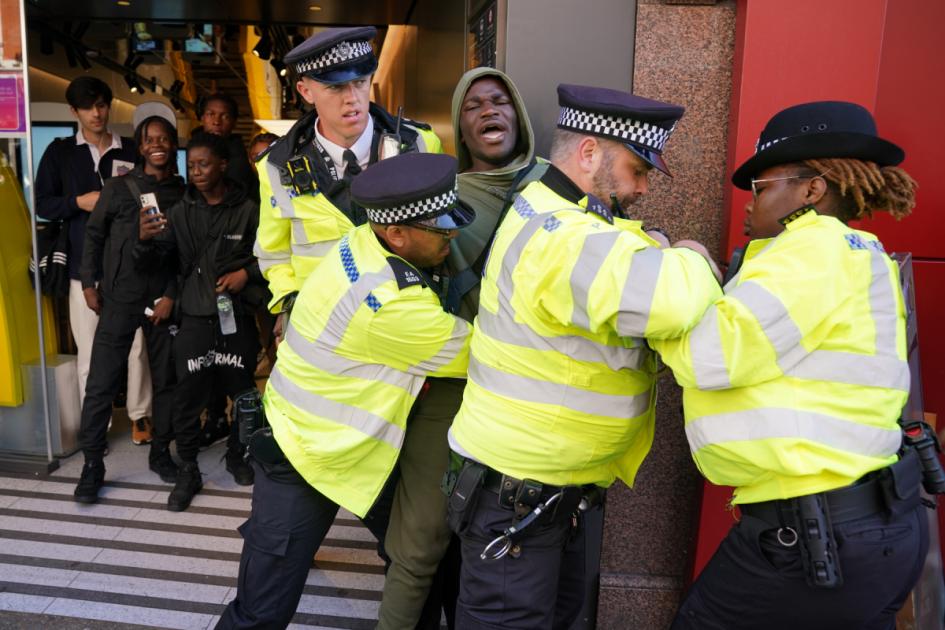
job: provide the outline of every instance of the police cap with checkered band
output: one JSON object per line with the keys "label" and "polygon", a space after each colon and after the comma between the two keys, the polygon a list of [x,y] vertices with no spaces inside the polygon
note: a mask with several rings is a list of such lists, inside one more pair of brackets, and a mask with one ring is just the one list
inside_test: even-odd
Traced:
{"label": "police cap with checkered band", "polygon": [[618,90],[561,83],[558,87],[559,111],[558,128],[582,134],[597,136],[620,142],[646,162],[669,175],[669,170],[662,157],[664,147],[685,109],[681,106],[649,99]]}
{"label": "police cap with checkered band", "polygon": [[756,144],[755,153],[734,172],[732,179],[734,186],[744,190],[751,189],[751,179],[770,167],[812,159],[849,158],[875,162],[879,166],[899,165],[904,159],[904,152],[899,146],[878,136],[875,120],[868,110],[856,103],[840,101],[820,101],[801,104],[786,108],[773,116],[763,128]]}
{"label": "police cap with checkered band", "polygon": [[351,187],[352,200],[366,210],[369,222],[385,225],[419,223],[426,226],[447,230],[463,228],[471,223],[475,217],[475,212],[458,199],[456,184],[457,159],[447,155],[415,152],[403,154],[383,160],[373,165],[354,178]]}
{"label": "police cap with checkered band", "polygon": [[310,37],[287,53],[283,60],[286,65],[295,70],[298,74],[326,84],[339,84],[369,76],[377,69],[377,59],[373,51],[371,41],[376,37],[376,29],[370,25],[366,27],[334,28],[327,29]]}

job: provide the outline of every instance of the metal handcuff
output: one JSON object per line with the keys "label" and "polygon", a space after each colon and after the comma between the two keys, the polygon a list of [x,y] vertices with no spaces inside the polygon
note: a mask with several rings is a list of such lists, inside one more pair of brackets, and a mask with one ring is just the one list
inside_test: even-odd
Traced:
{"label": "metal handcuff", "polygon": [[[484,549],[480,556],[482,560],[494,561],[500,559],[509,553],[512,548],[514,540],[518,538],[523,530],[531,524],[545,511],[563,497],[564,491],[560,491],[539,504],[516,525],[511,526],[503,531],[503,534],[492,540]],[[581,498],[577,508],[577,512],[585,512],[600,502],[588,495]],[[496,545],[502,545],[496,550],[492,551],[490,556],[490,550]]]}
{"label": "metal handcuff", "polygon": [[560,491],[538,505],[516,524],[511,525],[504,530],[502,534],[491,541],[484,549],[480,556],[481,560],[496,561],[508,554],[514,542],[513,538],[518,538],[522,531],[530,525],[543,513],[563,496],[564,492]]}

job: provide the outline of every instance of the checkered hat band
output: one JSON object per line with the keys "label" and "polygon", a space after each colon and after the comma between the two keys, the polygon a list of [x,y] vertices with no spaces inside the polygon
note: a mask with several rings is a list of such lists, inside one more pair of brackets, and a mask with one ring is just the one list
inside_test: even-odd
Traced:
{"label": "checkered hat band", "polygon": [[756,154],[769,148],[782,141],[786,139],[786,137],[782,137],[770,141],[763,144],[760,143],[760,137],[756,144]]}
{"label": "checkered hat band", "polygon": [[296,65],[296,70],[300,74],[319,70],[368,55],[374,53],[370,41],[343,41],[314,58],[310,57],[303,60]]}
{"label": "checkered hat band", "polygon": [[571,130],[610,137],[625,142],[636,144],[660,153],[675,127],[667,129],[646,122],[609,115],[605,115],[573,109],[568,107],[562,107],[559,114],[558,125]]}
{"label": "checkered hat band", "polygon": [[365,207],[369,220],[376,223],[388,224],[403,223],[433,215],[441,214],[455,204],[457,200],[457,194],[455,189],[445,193],[392,208],[375,208]]}

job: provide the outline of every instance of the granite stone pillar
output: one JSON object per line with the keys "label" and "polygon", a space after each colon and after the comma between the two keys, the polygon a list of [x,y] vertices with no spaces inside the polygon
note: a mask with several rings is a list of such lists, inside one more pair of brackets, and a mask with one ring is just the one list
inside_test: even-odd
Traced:
{"label": "granite stone pillar", "polygon": [[[670,178],[658,173],[652,175],[650,193],[630,211],[647,225],[664,229],[673,240],[688,238],[699,240],[718,256],[724,220],[723,193],[725,185],[726,151],[735,32],[735,1],[638,0],[633,91],[639,95],[682,104],[687,109],[664,154],[674,177]],[[668,373],[660,379],[655,441],[632,490],[618,482],[609,491],[604,526],[597,628],[656,630],[668,627],[684,591],[691,566],[703,482],[690,457],[683,427],[681,391]]]}

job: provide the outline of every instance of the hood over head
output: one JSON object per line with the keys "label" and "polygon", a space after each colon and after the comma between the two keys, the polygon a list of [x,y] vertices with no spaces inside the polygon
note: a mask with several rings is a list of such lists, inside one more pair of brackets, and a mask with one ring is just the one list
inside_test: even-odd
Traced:
{"label": "hood over head", "polygon": [[522,151],[508,165],[487,172],[498,174],[516,171],[531,160],[534,154],[534,135],[522,97],[514,84],[506,74],[498,70],[487,67],[479,67],[467,71],[460,79],[454,91],[452,102],[452,120],[458,164],[458,172],[462,173],[471,167],[472,161],[468,150],[462,140],[459,122],[461,106],[467,92],[472,84],[479,79],[486,77],[494,78],[502,82],[506,87],[513,101],[518,119],[518,137],[517,146]]}

